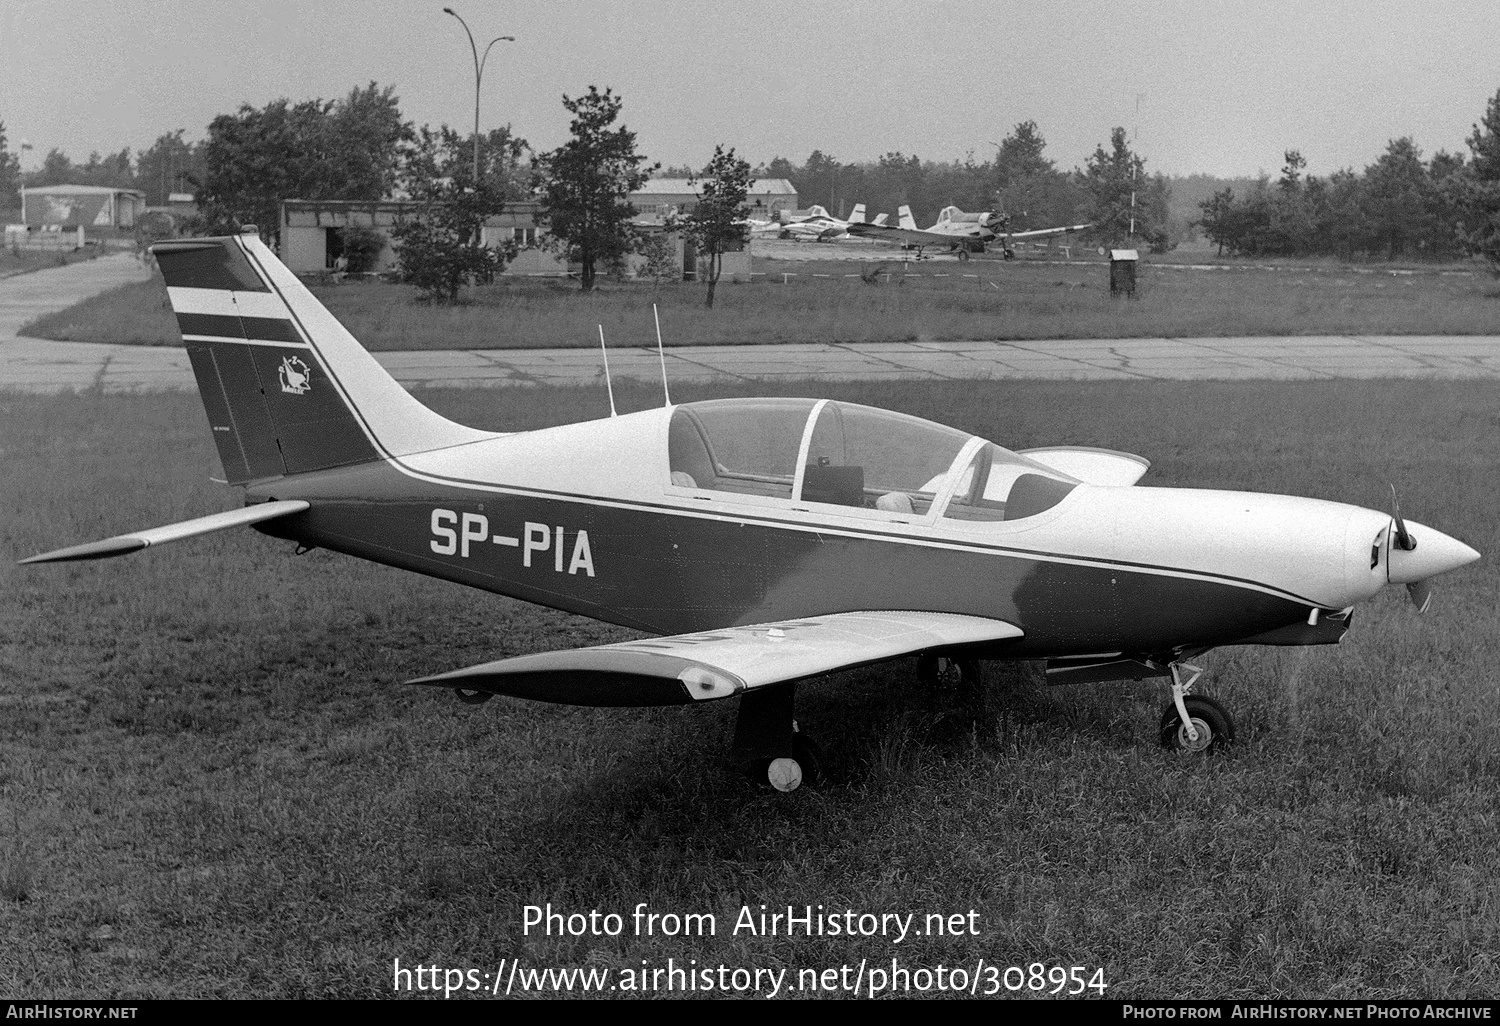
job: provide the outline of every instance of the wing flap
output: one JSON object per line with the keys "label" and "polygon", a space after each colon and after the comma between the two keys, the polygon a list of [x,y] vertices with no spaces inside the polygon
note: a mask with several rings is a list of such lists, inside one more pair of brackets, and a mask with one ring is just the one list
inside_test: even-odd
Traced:
{"label": "wing flap", "polygon": [[233,510],[52,551],[21,560],[20,564],[29,564],[106,558],[122,555],[149,547],[234,527],[251,525],[301,512],[309,508],[310,503],[304,500],[274,500]]}
{"label": "wing flap", "polygon": [[501,660],[415,680],[408,683],[460,688],[570,704],[597,705],[657,705],[725,698],[755,688],[792,681],[935,648],[952,648],[1021,638],[1023,631],[1004,621],[956,614],[923,612],[850,612],[634,641],[582,649],[542,653]]}

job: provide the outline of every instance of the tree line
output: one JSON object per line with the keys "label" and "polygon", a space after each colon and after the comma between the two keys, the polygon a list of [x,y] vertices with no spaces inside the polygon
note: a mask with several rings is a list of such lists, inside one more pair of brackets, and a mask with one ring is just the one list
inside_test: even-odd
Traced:
{"label": "tree line", "polygon": [[[22,176],[0,125],[0,190],[65,182],[140,188],[154,206],[176,191],[194,191],[199,205],[197,233],[225,232],[252,222],[273,233],[283,199],[371,201],[409,196],[417,211],[393,232],[401,243],[403,271],[430,296],[452,299],[463,282],[485,280],[504,267],[514,250],[481,244],[484,221],[517,199],[536,198],[549,241],[583,266],[582,286],[592,288],[599,268],[613,268],[644,244],[627,197],[660,168],[637,151],[635,134],[618,123],[623,102],[608,89],[562,100],[571,117],[569,142],[548,153],[536,153],[506,125],[476,139],[445,126],[417,128],[402,117],[394,87],[370,83],[336,100],[277,101],[214,117],[202,142],[187,143],[182,129],[166,134],[133,159],[129,150],[76,165],[57,149],[48,153],[40,170]],[[817,150],[800,166],[780,156],[754,169],[722,144],[705,166],[668,168],[664,174],[694,179],[705,197],[699,212],[675,223],[716,266],[743,231],[745,193],[756,178],[790,179],[804,207],[818,202],[836,215],[863,201],[871,213],[910,205],[919,224],[930,224],[944,205],[1006,213],[1014,230],[1089,222],[1088,241],[1167,251],[1196,227],[1230,254],[1403,258],[1486,254],[1500,266],[1500,91],[1468,140],[1469,156],[1440,152],[1427,161],[1411,138],[1398,139],[1362,173],[1344,170],[1325,179],[1307,175],[1301,154],[1289,150],[1279,181],[1261,180],[1239,196],[1226,187],[1202,202],[1200,219],[1191,224],[1170,214],[1171,182],[1132,150],[1125,129],[1116,127],[1081,166],[1065,171],[1046,155],[1046,141],[1035,121],[1019,122],[998,146],[993,160],[934,162],[892,151],[872,162],[843,163]]]}
{"label": "tree line", "polygon": [[1306,161],[1299,151],[1287,150],[1279,179],[1274,184],[1263,178],[1240,197],[1226,187],[1201,203],[1201,231],[1224,254],[1254,256],[1330,256],[1345,260],[1449,259],[1482,254],[1500,268],[1500,94],[1498,90],[1467,140],[1468,154],[1439,151],[1428,160],[1410,136],[1392,140],[1383,154],[1361,172],[1346,168],[1324,178],[1305,174]]}
{"label": "tree line", "polygon": [[1188,224],[1172,220],[1168,208],[1170,184],[1162,173],[1147,173],[1145,160],[1132,150],[1124,128],[1113,128],[1108,145],[1099,144],[1082,167],[1064,170],[1045,154],[1046,142],[1036,121],[1021,122],[999,143],[993,160],[924,161],[915,156],[892,151],[874,161],[843,163],[817,149],[799,166],[780,156],[754,170],[758,178],[785,178],[793,184],[803,207],[820,204],[836,216],[845,216],[855,203],[864,203],[870,215],[908,205],[920,227],[933,223],[944,206],[955,205],[968,212],[993,211],[1008,215],[1013,231],[1091,222],[1088,241],[1119,245],[1135,242],[1158,253],[1168,251],[1188,232]]}

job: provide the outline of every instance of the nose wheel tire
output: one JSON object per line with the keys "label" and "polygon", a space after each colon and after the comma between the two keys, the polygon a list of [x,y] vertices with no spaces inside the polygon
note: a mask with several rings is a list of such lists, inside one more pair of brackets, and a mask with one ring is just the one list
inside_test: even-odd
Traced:
{"label": "nose wheel tire", "polygon": [[1160,738],[1162,746],[1170,750],[1195,753],[1220,751],[1233,742],[1235,731],[1233,719],[1224,707],[1212,698],[1200,695],[1189,695],[1183,699],[1189,717],[1198,736],[1196,740],[1191,738],[1174,704],[1170,703],[1164,708],[1160,724]]}

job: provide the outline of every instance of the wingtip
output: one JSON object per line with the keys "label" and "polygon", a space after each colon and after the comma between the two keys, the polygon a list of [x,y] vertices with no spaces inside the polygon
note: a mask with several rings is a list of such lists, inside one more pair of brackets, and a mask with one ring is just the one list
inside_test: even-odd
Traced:
{"label": "wingtip", "polygon": [[98,559],[127,554],[147,547],[148,543],[139,538],[123,536],[64,548],[40,554],[18,561],[18,565]]}

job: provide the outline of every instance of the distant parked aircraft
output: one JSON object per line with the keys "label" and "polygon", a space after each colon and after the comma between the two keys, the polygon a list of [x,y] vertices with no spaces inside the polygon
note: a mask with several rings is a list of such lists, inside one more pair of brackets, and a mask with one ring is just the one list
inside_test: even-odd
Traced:
{"label": "distant parked aircraft", "polygon": [[[806,217],[785,222],[782,226],[780,237],[804,241],[827,241],[847,235],[852,225],[864,223],[865,205],[861,203],[856,205],[847,221],[831,216],[823,206],[815,205],[808,208]],[[888,215],[880,214],[873,225],[883,226]]]}
{"label": "distant parked aircraft", "polygon": [[1009,216],[992,212],[968,213],[955,206],[944,207],[934,225],[925,229],[918,228],[908,205],[899,207],[898,227],[891,227],[880,224],[851,224],[847,231],[852,235],[896,242],[907,248],[915,248],[919,259],[924,249],[930,246],[941,246],[957,251],[960,259],[968,259],[970,252],[984,252],[986,244],[1000,239],[1005,259],[1014,258],[1013,242],[1054,236],[1080,231],[1092,226],[1088,224],[1064,226],[1018,232],[1008,231]]}

